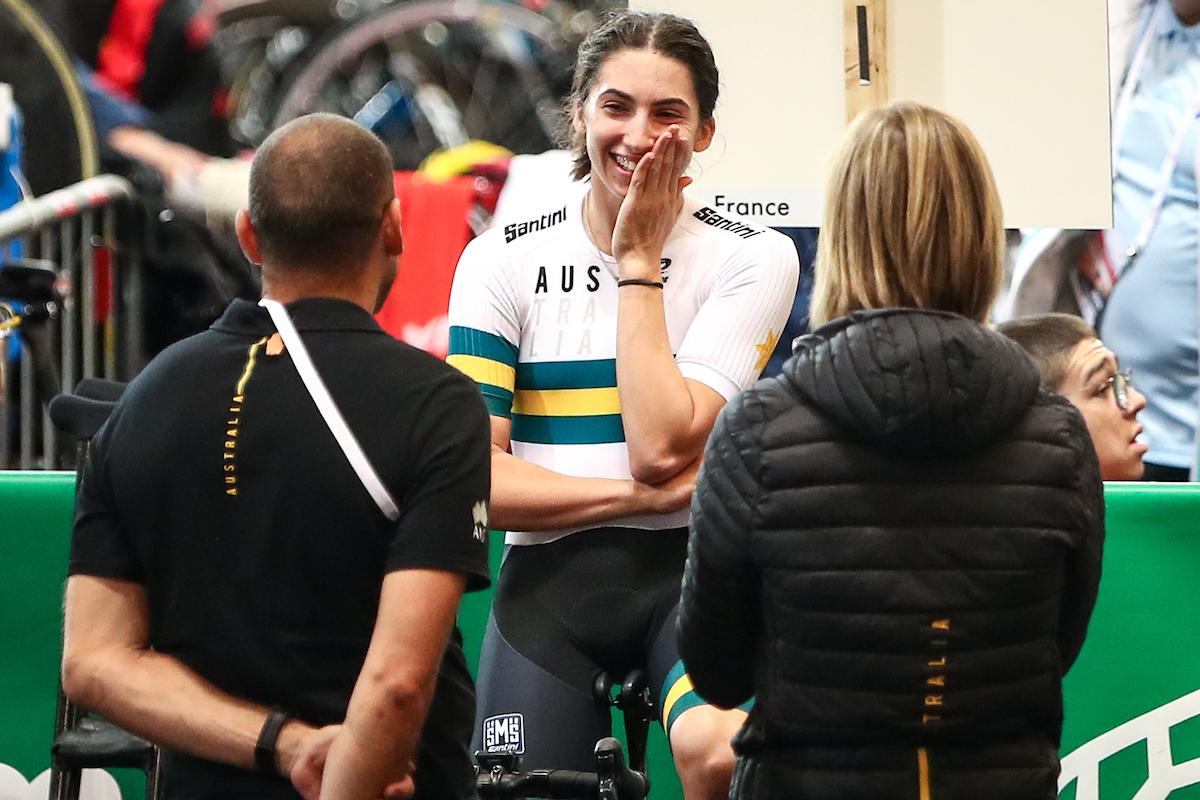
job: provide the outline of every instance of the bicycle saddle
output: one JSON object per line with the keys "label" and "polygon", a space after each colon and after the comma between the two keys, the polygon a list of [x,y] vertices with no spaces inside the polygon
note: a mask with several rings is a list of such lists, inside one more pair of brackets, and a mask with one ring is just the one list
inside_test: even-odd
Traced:
{"label": "bicycle saddle", "polygon": [[0,264],[0,297],[6,298],[24,303],[41,303],[58,302],[60,298],[55,286],[57,275],[53,262],[37,259],[20,259]]}
{"label": "bicycle saddle", "polygon": [[124,383],[92,378],[81,380],[73,394],[60,394],[51,399],[48,408],[50,418],[55,427],[77,439],[91,439],[107,419],[125,387]]}

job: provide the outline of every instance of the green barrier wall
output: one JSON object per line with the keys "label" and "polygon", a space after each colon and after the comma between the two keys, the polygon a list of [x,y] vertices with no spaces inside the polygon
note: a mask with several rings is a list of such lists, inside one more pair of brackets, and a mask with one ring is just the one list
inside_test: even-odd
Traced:
{"label": "green barrier wall", "polygon": [[1106,486],[1107,535],[1100,594],[1083,652],[1064,682],[1065,720],[1063,740],[1065,797],[1080,800],[1125,800],[1144,790],[1137,800],[1200,800],[1200,647],[1200,485],[1112,484]]}
{"label": "green barrier wall", "polygon": [[49,749],[53,732],[62,621],[61,608],[72,509],[73,473],[0,472],[0,763],[16,768],[28,781],[49,767]]}
{"label": "green barrier wall", "polygon": [[[1141,790],[1138,800],[1200,800],[1200,619],[1197,575],[1200,571],[1200,485],[1107,485],[1108,535],[1100,597],[1082,655],[1065,682],[1064,800],[1128,800]],[[7,764],[30,780],[49,767],[61,629],[61,598],[71,514],[73,473],[0,473],[0,671],[0,772]],[[681,798],[661,731],[652,729],[649,760],[655,800]],[[480,593],[466,597],[460,617],[471,665],[475,667],[491,595]],[[139,781],[127,775],[118,777],[126,798],[140,797]],[[498,565],[502,547],[498,534],[491,544],[493,572]]]}

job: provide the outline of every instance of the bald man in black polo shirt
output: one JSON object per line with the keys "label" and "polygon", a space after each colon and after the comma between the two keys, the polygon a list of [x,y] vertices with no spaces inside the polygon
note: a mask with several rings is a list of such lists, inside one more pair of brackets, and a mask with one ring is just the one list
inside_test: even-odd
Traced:
{"label": "bald man in black polo shirt", "polygon": [[250,209],[238,215],[238,234],[249,258],[263,267],[263,297],[284,303],[321,378],[400,513],[392,523],[360,480],[313,401],[265,308],[237,300],[210,330],[167,349],[135,379],[94,442],[79,494],[67,589],[63,688],[78,703],[163,746],[167,798],[378,798],[384,793],[441,799],[473,796],[473,771],[467,751],[474,709],[473,689],[454,622],[461,593],[487,584],[486,546],[489,446],[487,412],[472,382],[440,361],[391,338],[371,318],[393,280],[402,242],[388,152],[372,134],[342,118],[314,114],[278,130],[261,148],[252,167]]}

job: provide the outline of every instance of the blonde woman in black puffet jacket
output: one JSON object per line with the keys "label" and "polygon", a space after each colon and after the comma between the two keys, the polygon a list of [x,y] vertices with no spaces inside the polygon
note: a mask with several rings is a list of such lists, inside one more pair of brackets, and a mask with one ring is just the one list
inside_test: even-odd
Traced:
{"label": "blonde woman in black puffet jacket", "polygon": [[678,628],[681,651],[697,691],[718,706],[735,706],[755,695],[757,704],[734,742],[739,760],[730,797],[832,800],[861,797],[948,800],[1048,800],[1055,797],[1062,718],[1061,679],[1081,648],[1098,587],[1104,531],[1102,484],[1085,423],[1068,401],[1040,390],[1037,369],[1015,344],[982,326],[1000,282],[1004,235],[994,180],[976,140],[959,121],[914,103],[899,103],[861,115],[846,136],[829,184],[813,302],[814,334],[798,339],[781,375],[758,383],[725,408],[708,444],[696,492]]}

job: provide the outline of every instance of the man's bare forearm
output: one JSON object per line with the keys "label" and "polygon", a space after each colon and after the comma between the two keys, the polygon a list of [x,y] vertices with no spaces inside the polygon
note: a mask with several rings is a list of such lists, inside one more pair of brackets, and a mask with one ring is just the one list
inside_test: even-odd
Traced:
{"label": "man's bare forearm", "polygon": [[410,776],[421,727],[413,722],[425,719],[435,686],[432,681],[427,685],[396,693],[395,688],[388,690],[381,682],[376,690],[361,695],[361,701],[353,699],[347,721],[331,747],[322,788],[321,798],[380,798],[384,787]]}
{"label": "man's bare forearm", "polygon": [[460,574],[433,570],[401,570],[385,576],[379,611],[367,656],[351,697],[344,725],[330,748],[320,795],[328,800],[377,800],[387,786],[408,777],[436,682],[441,660],[466,582]]}
{"label": "man's bare forearm", "polygon": [[[165,747],[248,769],[254,768],[254,747],[269,710],[224,692],[173,657],[148,649],[144,592],[138,585],[85,576],[74,576],[68,581],[63,672],[64,692],[77,703],[108,718],[121,727]],[[312,728],[297,721],[285,726],[276,745],[284,774]]]}
{"label": "man's bare forearm", "polygon": [[[206,682],[175,659],[152,651],[98,654],[89,665],[78,665],[75,670],[86,674],[67,684],[68,694],[81,705],[100,714],[128,731],[166,747],[246,769],[254,769],[254,748],[269,709],[234,698]],[[276,746],[283,773],[302,742],[301,732],[309,727],[294,721],[282,730]]]}

